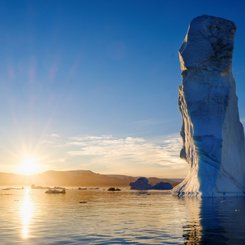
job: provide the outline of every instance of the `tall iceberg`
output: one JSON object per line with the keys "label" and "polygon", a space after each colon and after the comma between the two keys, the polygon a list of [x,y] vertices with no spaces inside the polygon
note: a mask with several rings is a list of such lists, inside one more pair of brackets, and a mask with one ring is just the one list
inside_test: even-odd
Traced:
{"label": "tall iceberg", "polygon": [[245,155],[244,134],[243,127],[239,119],[235,82],[232,73],[232,56],[236,26],[232,21],[217,17],[203,15],[192,20],[182,45],[179,50],[179,56],[182,78],[182,83],[179,89],[179,106],[183,120],[181,134],[183,141],[183,147],[180,153],[180,157],[185,159],[190,165],[190,171],[186,178],[177,186],[172,191],[179,196],[190,195],[204,196],[243,195],[245,192]]}

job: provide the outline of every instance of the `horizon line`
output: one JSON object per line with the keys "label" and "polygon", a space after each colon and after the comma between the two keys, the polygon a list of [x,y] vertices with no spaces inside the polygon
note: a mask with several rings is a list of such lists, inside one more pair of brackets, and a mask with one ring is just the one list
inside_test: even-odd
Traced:
{"label": "horizon line", "polygon": [[15,172],[4,172],[0,171],[0,174],[11,174],[20,176],[25,177],[32,177],[36,175],[40,175],[49,172],[72,172],[79,171],[90,172],[96,174],[110,176],[116,175],[114,176],[119,176],[134,177],[132,178],[139,177],[155,178],[172,179],[183,179],[186,177],[160,177],[154,176],[140,175],[136,176],[124,174],[113,173],[107,174],[96,172],[95,172],[91,170],[78,169],[64,170],[57,170],[52,169],[48,170],[40,172],[27,175],[28,174],[23,174]]}

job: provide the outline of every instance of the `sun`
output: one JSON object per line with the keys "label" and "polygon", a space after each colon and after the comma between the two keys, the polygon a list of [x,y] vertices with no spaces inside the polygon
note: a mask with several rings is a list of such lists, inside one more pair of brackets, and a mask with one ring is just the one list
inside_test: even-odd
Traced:
{"label": "sun", "polygon": [[25,175],[31,175],[39,172],[40,170],[40,165],[38,159],[36,157],[28,155],[30,156],[24,156],[19,166],[19,173]]}

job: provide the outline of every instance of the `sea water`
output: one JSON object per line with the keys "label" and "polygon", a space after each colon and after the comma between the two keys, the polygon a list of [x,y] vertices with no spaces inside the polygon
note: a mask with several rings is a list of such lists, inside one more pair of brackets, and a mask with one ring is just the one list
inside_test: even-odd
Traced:
{"label": "sea water", "polygon": [[0,244],[6,245],[17,244],[111,244],[245,244],[245,198],[207,198],[202,200],[194,198],[179,198],[166,191],[133,191],[125,190],[118,192],[109,192],[105,190],[67,190],[66,194],[46,194],[44,190],[26,188],[22,190],[0,190]]}

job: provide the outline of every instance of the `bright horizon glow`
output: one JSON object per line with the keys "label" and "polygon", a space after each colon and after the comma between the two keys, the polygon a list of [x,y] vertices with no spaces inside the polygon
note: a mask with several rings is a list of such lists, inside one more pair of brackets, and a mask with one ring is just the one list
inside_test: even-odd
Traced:
{"label": "bright horizon glow", "polygon": [[24,157],[23,158],[19,166],[18,167],[18,173],[25,175],[32,175],[37,173],[40,172],[40,165],[38,159],[36,157],[29,155],[28,155]]}

